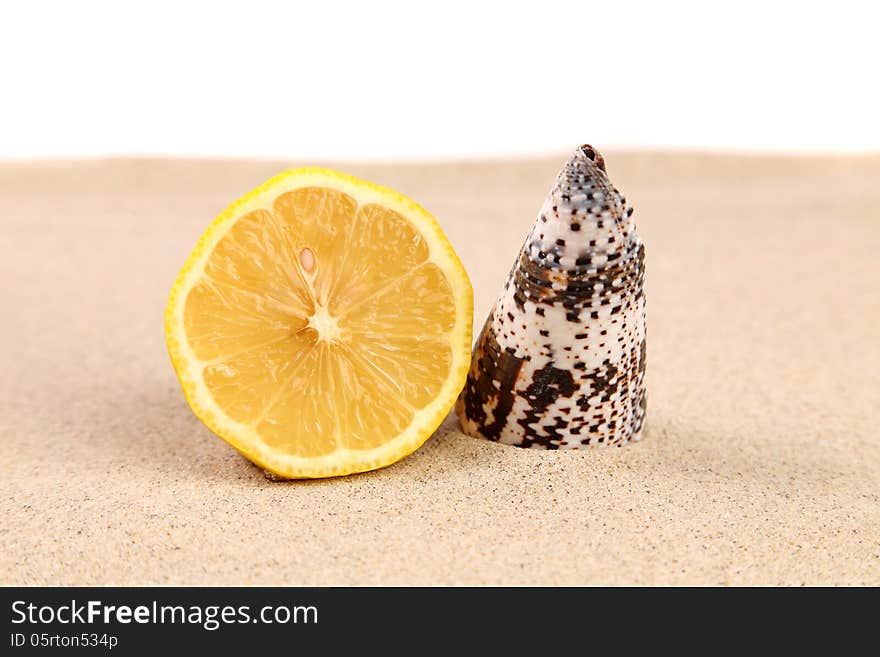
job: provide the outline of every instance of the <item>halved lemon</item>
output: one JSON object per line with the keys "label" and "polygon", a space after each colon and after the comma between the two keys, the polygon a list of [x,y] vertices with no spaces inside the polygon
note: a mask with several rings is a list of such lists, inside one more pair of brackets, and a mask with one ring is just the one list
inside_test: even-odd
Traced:
{"label": "halved lemon", "polygon": [[190,408],[209,428],[252,461],[282,478],[307,478],[349,474],[387,466],[417,449],[444,420],[465,382],[471,349],[472,291],[467,274],[435,219],[416,203],[394,191],[331,170],[306,167],[282,173],[232,204],[206,229],[178,276],[166,308],[165,329],[169,353]]}

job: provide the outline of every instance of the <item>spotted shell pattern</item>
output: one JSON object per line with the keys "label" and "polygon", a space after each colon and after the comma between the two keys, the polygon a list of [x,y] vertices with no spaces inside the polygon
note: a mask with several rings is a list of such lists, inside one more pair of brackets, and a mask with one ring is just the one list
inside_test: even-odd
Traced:
{"label": "spotted shell pattern", "polygon": [[585,144],[566,162],[546,200],[476,344],[467,381],[455,407],[465,433],[516,446],[549,449],[621,446],[641,438],[646,406],[644,380],[646,352],[644,277],[644,246],[636,231],[632,208],[609,180],[601,154]]}

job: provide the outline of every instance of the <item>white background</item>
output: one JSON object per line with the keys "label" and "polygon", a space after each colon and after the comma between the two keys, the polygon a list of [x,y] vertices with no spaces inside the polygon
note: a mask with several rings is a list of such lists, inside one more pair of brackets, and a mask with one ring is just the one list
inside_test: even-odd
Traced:
{"label": "white background", "polygon": [[585,140],[598,145],[778,150],[880,151],[880,13],[875,2],[659,2],[460,2],[453,0],[394,2],[183,2],[170,2],[10,2],[0,5],[0,158],[117,154],[151,154],[372,159],[524,154],[565,150]]}

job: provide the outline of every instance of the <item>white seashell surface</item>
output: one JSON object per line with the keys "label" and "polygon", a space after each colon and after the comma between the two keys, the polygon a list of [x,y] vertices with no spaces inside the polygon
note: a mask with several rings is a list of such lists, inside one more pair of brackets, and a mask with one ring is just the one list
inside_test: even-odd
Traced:
{"label": "white seashell surface", "polygon": [[523,447],[557,449],[622,445],[641,438],[646,404],[644,381],[646,346],[644,279],[644,246],[637,233],[632,209],[607,177],[603,157],[590,145],[580,146],[561,170],[515,263],[504,288],[486,322],[476,344],[467,381],[455,407],[463,429],[468,434]]}

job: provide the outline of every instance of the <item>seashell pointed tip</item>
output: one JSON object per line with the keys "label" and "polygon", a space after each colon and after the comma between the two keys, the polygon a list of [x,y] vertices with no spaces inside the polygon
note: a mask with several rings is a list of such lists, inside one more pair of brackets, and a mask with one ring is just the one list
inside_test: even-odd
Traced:
{"label": "seashell pointed tip", "polygon": [[592,162],[600,169],[604,172],[606,171],[604,158],[591,144],[583,144],[577,149],[575,157],[579,156],[584,157]]}

